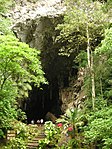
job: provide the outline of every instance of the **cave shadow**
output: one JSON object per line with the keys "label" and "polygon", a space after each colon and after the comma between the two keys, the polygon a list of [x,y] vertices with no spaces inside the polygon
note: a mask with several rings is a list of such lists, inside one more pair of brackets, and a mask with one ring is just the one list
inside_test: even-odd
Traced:
{"label": "cave shadow", "polygon": [[58,82],[56,79],[52,81],[53,82],[48,84],[50,85],[42,85],[40,86],[42,87],[38,88],[34,86],[32,88],[32,92],[31,90],[29,94],[29,98],[26,102],[26,107],[25,111],[27,116],[27,122],[28,124],[32,122],[30,121],[34,120],[34,123],[38,122],[36,121],[42,119],[45,121],[46,121],[46,115],[49,111],[50,112],[56,116],[57,117],[59,117],[61,113],[62,115],[61,108],[61,101],[59,99],[59,89]]}

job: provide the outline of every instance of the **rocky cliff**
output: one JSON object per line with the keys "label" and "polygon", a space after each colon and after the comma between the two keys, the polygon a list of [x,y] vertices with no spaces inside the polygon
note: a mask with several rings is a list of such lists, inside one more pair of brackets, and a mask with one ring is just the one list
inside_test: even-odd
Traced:
{"label": "rocky cliff", "polygon": [[[17,1],[15,0],[16,3],[14,8],[13,9],[10,13],[12,20],[14,24],[12,28],[16,35],[21,41],[26,42],[32,46],[40,49],[42,46],[44,33],[42,33],[47,31],[45,30],[49,30],[49,28],[53,22],[54,21],[58,18],[59,18],[60,14],[63,14],[66,8],[63,5],[62,1],[60,0],[37,0],[37,2],[30,2],[27,0],[22,1],[20,0]],[[48,20],[52,20],[51,22]],[[45,17],[45,22],[44,20]]]}
{"label": "rocky cliff", "polygon": [[[33,110],[38,107],[38,108],[42,106],[44,113],[41,115],[45,115],[48,111],[52,112],[56,114],[60,114],[60,109],[63,113],[67,108],[69,108],[75,104],[77,107],[78,103],[73,99],[79,99],[80,94],[79,96],[78,92],[81,90],[81,84],[83,81],[83,79],[75,80],[79,78],[80,75],[77,77],[77,68],[72,75],[73,78],[75,78],[74,82],[70,80],[71,75],[73,58],[69,58],[65,56],[62,56],[58,55],[59,50],[61,45],[58,44],[55,39],[58,34],[59,33],[55,31],[55,26],[56,28],[57,24],[62,22],[63,20],[63,15],[66,9],[62,0],[33,0],[33,2],[31,2],[27,0],[21,1],[22,0],[17,1],[15,0],[15,6],[11,12],[10,15],[12,19],[13,23],[12,29],[15,34],[20,40],[20,41],[25,42],[30,45],[30,46],[41,50],[41,59],[43,68],[46,74],[45,76],[48,80],[49,81],[49,85],[47,87],[43,85],[43,92],[38,90],[34,88],[30,96],[32,102],[30,101],[29,107],[26,109],[31,109],[31,105]],[[34,109],[33,105],[34,101],[36,106]],[[35,114],[38,114],[39,112],[37,109]],[[36,93],[37,91],[41,93]],[[47,104],[51,103],[49,106]],[[79,88],[78,90],[76,89]],[[39,106],[37,105],[40,104]],[[29,113],[32,111],[28,112]]]}

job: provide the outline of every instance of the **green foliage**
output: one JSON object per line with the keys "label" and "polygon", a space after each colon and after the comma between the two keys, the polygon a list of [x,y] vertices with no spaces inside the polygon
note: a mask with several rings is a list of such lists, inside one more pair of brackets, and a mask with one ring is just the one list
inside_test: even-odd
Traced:
{"label": "green foliage", "polygon": [[47,147],[47,146],[51,147],[50,146],[54,148],[57,147],[58,147],[58,142],[61,136],[61,133],[60,128],[59,128],[54,124],[50,121],[46,121],[48,122],[45,122],[45,132],[46,138],[42,140],[39,141],[39,149],[43,149]]}
{"label": "green foliage", "polygon": [[[90,112],[85,115],[82,115],[80,116],[75,113],[77,113],[76,111],[74,112],[67,111],[66,117],[61,117],[63,118],[58,119],[58,122],[62,122],[64,124],[63,127],[60,131],[57,131],[57,129],[55,125],[51,122],[47,122],[45,125],[47,126],[45,127],[46,133],[46,138],[43,140],[39,142],[40,148],[41,149],[43,149],[49,147],[62,149],[66,149],[77,148],[75,149],[84,148],[93,148],[91,147],[106,149],[110,149],[112,146],[112,136],[111,138],[112,130],[112,107],[106,107],[105,105],[105,109],[103,106],[102,110],[100,107],[96,112]],[[69,136],[69,133],[67,132],[65,127],[71,126],[71,122],[75,123],[74,124],[75,131],[75,135],[71,138],[69,138],[69,137],[65,139],[64,143],[61,142],[64,138],[65,137],[63,136],[68,133]],[[59,137],[63,137],[63,138],[60,142],[59,138]],[[59,145],[60,143],[64,144],[60,146]],[[66,122],[67,125],[65,125]],[[77,132],[76,130],[77,127]],[[74,120],[75,118],[75,122]],[[57,136],[58,134],[58,138]],[[57,147],[56,145],[57,143]],[[65,132],[66,130],[66,133]]]}
{"label": "green foliage", "polygon": [[[13,36],[5,35],[7,36],[0,36],[0,80],[0,88],[3,89],[4,85],[7,81],[13,82],[13,85],[19,87],[17,88],[21,89],[20,95],[23,95],[22,91],[27,92],[30,88],[31,90],[31,83],[33,83],[38,86],[41,84],[39,83],[45,83],[44,73],[43,73],[40,60],[39,53],[40,53],[38,50],[30,48],[27,44],[19,42],[18,39],[17,39]],[[28,96],[27,93],[26,96]]]}
{"label": "green foliage", "polygon": [[12,31],[10,29],[11,23],[10,18],[9,20],[6,14],[6,13],[9,9],[12,4],[12,0],[0,0],[0,35],[1,35],[5,34],[4,35],[8,34],[12,34]]}
{"label": "green foliage", "polygon": [[15,122],[12,122],[13,126],[13,130],[16,132],[16,137],[12,139],[6,144],[5,149],[10,149],[8,148],[13,149],[11,148],[17,149],[15,148],[22,149],[26,149],[27,147],[28,140],[32,140],[33,138],[38,136],[39,130],[36,128],[34,128],[30,126],[18,121],[14,121]]}
{"label": "green foliage", "polygon": [[[110,22],[108,18],[109,14],[104,12],[103,8],[104,4],[101,3],[97,1],[98,2],[94,2],[87,0],[76,1],[68,1],[67,8],[68,8],[65,14],[64,19],[64,23],[58,25],[56,29],[60,30],[60,34],[57,38],[57,41],[61,43],[62,45],[60,52],[63,55],[67,55],[68,57],[74,55],[75,59],[75,62],[79,63],[79,67],[85,67],[86,69],[86,76],[84,84],[85,90],[87,93],[90,99],[92,99],[92,107],[94,110],[95,96],[95,87],[96,83],[94,69],[94,52],[95,48],[99,45],[104,35],[103,34],[105,29],[109,26],[111,21]],[[101,83],[97,83],[98,87]],[[87,65],[89,66],[87,70]],[[87,52],[86,54],[85,56],[85,52]],[[100,92],[102,92],[101,89]],[[98,92],[97,95],[99,94]]]}
{"label": "green foliage", "polygon": [[47,138],[47,139],[52,140],[53,136],[54,138],[57,133],[58,128],[57,130],[55,125],[56,124],[54,124],[50,121],[47,122],[45,122],[45,134]]}
{"label": "green foliage", "polygon": [[28,97],[28,90],[32,90],[31,85],[32,83],[37,86],[41,85],[39,84],[41,83],[45,83],[44,73],[43,73],[40,60],[39,53],[40,53],[38,50],[30,48],[27,44],[19,42],[20,41],[13,36],[11,35],[5,35],[7,36],[0,35],[0,109],[0,121],[1,135],[0,137],[3,137],[3,133],[7,133],[6,132],[7,129],[11,128],[11,122],[18,118],[20,120],[24,119],[25,117],[24,113],[22,111],[18,110],[17,109],[17,104],[16,100],[18,96],[18,98]]}
{"label": "green foliage", "polygon": [[2,35],[12,34],[12,33],[9,27],[11,26],[11,23],[9,19],[5,18],[0,15],[0,35],[4,34]]}
{"label": "green foliage", "polygon": [[22,149],[26,149],[26,144],[22,138],[17,138],[13,139],[7,144],[8,145],[3,148],[6,149],[13,149],[11,148],[17,149],[15,148]]}
{"label": "green foliage", "polygon": [[85,68],[87,65],[87,53],[85,51],[81,51],[76,57],[74,61],[79,64],[79,68]]}
{"label": "green foliage", "polygon": [[24,113],[21,109],[17,109],[17,117],[19,121],[25,121],[27,118],[25,112]]}
{"label": "green foliage", "polygon": [[[80,149],[79,148],[81,147],[81,143],[80,139],[82,139],[82,131],[82,127],[87,123],[87,119],[82,112],[75,109],[71,109],[71,110],[68,109],[65,114],[66,115],[61,116],[61,118],[57,119],[57,122],[62,122],[63,124],[64,129],[63,131],[65,135],[67,134],[70,139],[65,146],[66,146],[71,149],[72,148]],[[83,144],[83,140],[82,140],[82,144]]]}
{"label": "green foliage", "polygon": [[[96,82],[98,82],[96,87],[98,88],[99,87],[102,92],[103,97],[107,99],[108,99],[108,101],[111,99],[112,95],[112,70],[110,69],[112,66],[112,28],[111,28],[107,30],[106,29],[105,36],[104,40],[102,40],[101,45],[97,48],[96,49],[96,55],[97,57],[95,65],[96,78]],[[99,64],[99,65],[96,64],[100,63]],[[97,85],[100,84],[100,86]]]}
{"label": "green foliage", "polygon": [[86,142],[92,142],[94,146],[95,143],[97,147],[104,149],[110,149],[112,146],[112,107],[107,107],[107,108],[100,110],[96,112],[90,114],[88,118],[89,124],[88,122],[88,126],[85,127],[85,135],[86,139],[85,137]]}
{"label": "green foliage", "polygon": [[0,132],[1,132],[0,134],[0,138],[6,137],[5,136],[7,129],[10,129],[12,127],[11,122],[15,120],[17,117],[17,108],[16,103],[17,105],[15,98],[17,95],[17,88],[13,87],[12,86],[10,83],[6,83],[8,84],[5,84],[4,90],[0,91]]}
{"label": "green foliage", "polygon": [[5,84],[4,89],[5,90],[1,90],[0,93],[0,138],[5,138],[5,137],[7,130],[12,129],[13,127],[13,126],[12,122],[16,120],[16,119],[20,120],[24,120],[26,119],[26,115],[25,114],[22,110],[18,109],[18,106],[16,98],[17,96],[17,88],[12,86],[13,85],[9,83],[11,82],[7,82],[7,84]]}
{"label": "green foliage", "polygon": [[65,127],[69,125],[70,124],[74,125],[74,124],[77,120],[76,121],[77,117],[77,110],[72,109],[68,109],[65,114],[60,117],[62,118],[57,119],[58,124],[60,122],[62,122],[65,126]]}
{"label": "green foliage", "polygon": [[[111,100],[112,94],[112,70],[110,69],[112,66],[112,57],[112,28],[108,29],[106,29],[104,38],[101,42],[99,46],[96,48],[95,49],[94,54],[93,52],[94,61],[93,65],[95,84],[96,97],[95,102],[95,108],[97,109],[101,109],[101,104],[104,107],[102,104],[104,103],[106,105],[112,104]],[[86,71],[86,75],[84,83],[84,87],[88,96],[89,100],[91,97],[91,87],[92,87],[90,74],[87,72]],[[82,67],[81,63],[82,65],[85,61],[84,58],[81,54],[82,57],[79,57],[81,64],[79,63]],[[91,108],[91,101],[87,100],[89,106],[87,107]],[[81,61],[81,58],[83,57],[83,61]],[[80,55],[82,52],[78,55],[80,56]]]}
{"label": "green foliage", "polygon": [[7,9],[12,5],[12,0],[0,0],[0,12],[4,12],[8,10]]}
{"label": "green foliage", "polygon": [[100,54],[106,54],[107,58],[107,62],[111,64],[112,64],[112,56],[111,58],[112,50],[112,28],[108,29],[105,31],[105,38],[106,39],[102,40],[101,45],[100,47],[96,49],[96,53],[97,52]]}
{"label": "green foliage", "polygon": [[13,130],[17,131],[16,132],[16,138],[20,138],[27,142],[29,140],[27,139],[32,139],[37,135],[38,135],[39,130],[36,128],[31,127],[33,126],[27,125],[19,121],[15,121],[11,123],[15,126],[13,126]]}
{"label": "green foliage", "polygon": [[57,120],[58,123],[61,123],[59,122],[63,123],[64,127],[67,128],[69,126],[73,126],[74,128],[74,129],[78,126],[82,125],[83,123],[83,116],[81,116],[82,114],[82,112],[77,110],[78,109],[68,109],[64,115],[63,115],[58,119]]}
{"label": "green foliage", "polygon": [[[102,95],[101,97],[100,95],[96,97],[95,100],[95,111],[97,111],[105,108],[106,106],[107,108],[107,100],[103,98],[102,99]],[[86,110],[86,114],[87,113],[91,112],[92,106],[92,101],[88,98],[87,98],[84,103],[84,106]]]}
{"label": "green foliage", "polygon": [[76,56],[79,52],[79,51],[86,50],[87,44],[87,34],[86,30],[88,25],[89,32],[91,49],[93,49],[98,45],[101,40],[102,35],[104,31],[104,29],[108,23],[107,14],[104,13],[102,9],[103,4],[102,4],[98,2],[90,2],[86,0],[83,0],[79,1],[70,1],[67,5],[67,10],[64,17],[64,23],[58,25],[56,29],[60,30],[60,34],[57,39],[60,42],[62,42],[62,46],[60,50],[61,53],[70,56],[73,52]]}
{"label": "green foliage", "polygon": [[64,149],[69,149],[73,148],[78,149],[78,147],[79,149],[78,144],[76,139],[71,139],[68,141],[67,148]]}

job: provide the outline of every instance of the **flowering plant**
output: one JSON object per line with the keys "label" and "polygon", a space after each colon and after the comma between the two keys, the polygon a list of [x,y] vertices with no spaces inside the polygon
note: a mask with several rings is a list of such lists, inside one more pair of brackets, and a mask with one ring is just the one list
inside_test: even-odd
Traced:
{"label": "flowering plant", "polygon": [[67,129],[67,133],[69,137],[70,136],[72,138],[74,138],[75,132],[74,133],[74,128],[71,126],[70,125]]}
{"label": "flowering plant", "polygon": [[62,127],[64,125],[62,123],[58,123],[57,125],[58,127]]}
{"label": "flowering plant", "polygon": [[73,131],[73,127],[68,127],[68,131],[70,132]]}

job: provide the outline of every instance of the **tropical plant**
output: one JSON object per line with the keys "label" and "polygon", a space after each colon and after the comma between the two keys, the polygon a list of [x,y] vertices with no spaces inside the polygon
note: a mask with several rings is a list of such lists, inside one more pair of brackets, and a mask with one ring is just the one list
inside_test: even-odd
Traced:
{"label": "tropical plant", "polygon": [[49,147],[47,146],[52,147],[54,148],[59,147],[58,144],[61,137],[61,131],[59,127],[58,127],[50,121],[46,121],[48,122],[45,122],[45,135],[46,135],[45,139],[39,141],[39,149],[43,149]]}
{"label": "tropical plant", "polygon": [[103,12],[102,6],[103,8],[103,4],[97,1],[97,2],[88,1],[86,0],[77,1],[72,0],[74,1],[67,1],[67,10],[64,17],[64,23],[58,25],[57,29],[60,30],[60,34],[57,38],[57,41],[62,43],[62,46],[59,52],[68,56],[75,55],[75,57],[81,52],[86,51],[87,53],[87,60],[86,58],[87,64],[87,68],[88,66],[87,72],[87,76],[89,79],[89,84],[91,84],[91,91],[90,89],[92,100],[92,104],[93,110],[95,107],[95,94],[96,96],[95,89],[95,85],[94,66],[93,68],[94,62],[94,51],[96,46],[100,43],[103,36],[104,31],[106,27],[107,27],[109,23],[108,14]]}
{"label": "tropical plant", "polygon": [[96,49],[96,57],[97,55],[99,59],[98,59],[96,63],[99,63],[99,65],[96,65],[96,67],[97,81],[100,85],[100,91],[102,95],[105,99],[108,99],[108,101],[111,105],[111,100],[110,100],[112,96],[112,70],[110,69],[112,66],[112,28],[105,30],[105,36],[104,41],[103,39],[99,47],[97,48]]}
{"label": "tropical plant", "polygon": [[98,148],[107,149],[110,149],[112,146],[112,135],[111,137],[112,131],[112,107],[110,106],[111,107],[107,107],[96,112],[88,114],[88,126],[85,127],[85,142],[89,144],[90,142],[90,144],[92,143],[91,149],[93,145],[94,147]]}
{"label": "tropical plant", "polygon": [[[40,60],[39,59],[39,51],[35,49],[30,48],[27,44],[19,42],[20,41],[13,36],[11,35],[0,35],[0,110],[1,108],[0,117],[0,124],[1,132],[7,133],[5,131],[11,127],[11,121],[18,118],[18,115],[20,120],[24,114],[17,110],[18,108],[16,99],[22,99],[28,96],[28,90],[32,90],[31,85],[33,84],[39,87],[40,83],[45,83],[44,73],[43,73]],[[1,137],[3,137],[3,133],[1,133]]]}
{"label": "tropical plant", "polygon": [[[0,88],[1,90],[4,88],[5,82],[6,84],[8,80],[10,82],[16,87],[18,87],[18,89],[23,88],[19,91],[21,91],[20,95],[22,94],[22,90],[23,91],[31,90],[31,83],[33,83],[38,86],[41,84],[39,83],[44,83],[46,82],[44,76],[44,74],[42,70],[39,54],[40,53],[38,50],[30,48],[27,44],[19,42],[20,41],[13,36],[6,35],[8,36],[2,36],[1,34],[0,39]],[[27,93],[26,96],[28,96]]]}
{"label": "tropical plant", "polygon": [[[81,143],[80,139],[82,136],[82,127],[84,127],[87,123],[87,119],[82,112],[77,110],[78,109],[68,109],[65,114],[66,115],[62,115],[61,118],[57,119],[58,124],[60,121],[63,124],[64,130],[63,129],[64,134],[69,136],[70,138],[69,142],[68,142],[67,146],[73,148],[81,148]],[[83,145],[83,141],[82,139],[82,143]]]}
{"label": "tropical plant", "polygon": [[4,90],[0,91],[0,138],[4,138],[7,132],[7,129],[10,129],[12,126],[11,122],[15,120],[16,118],[17,120],[17,100],[16,102],[15,98],[17,95],[17,88],[13,87],[12,86],[8,81],[6,85],[5,83]]}

